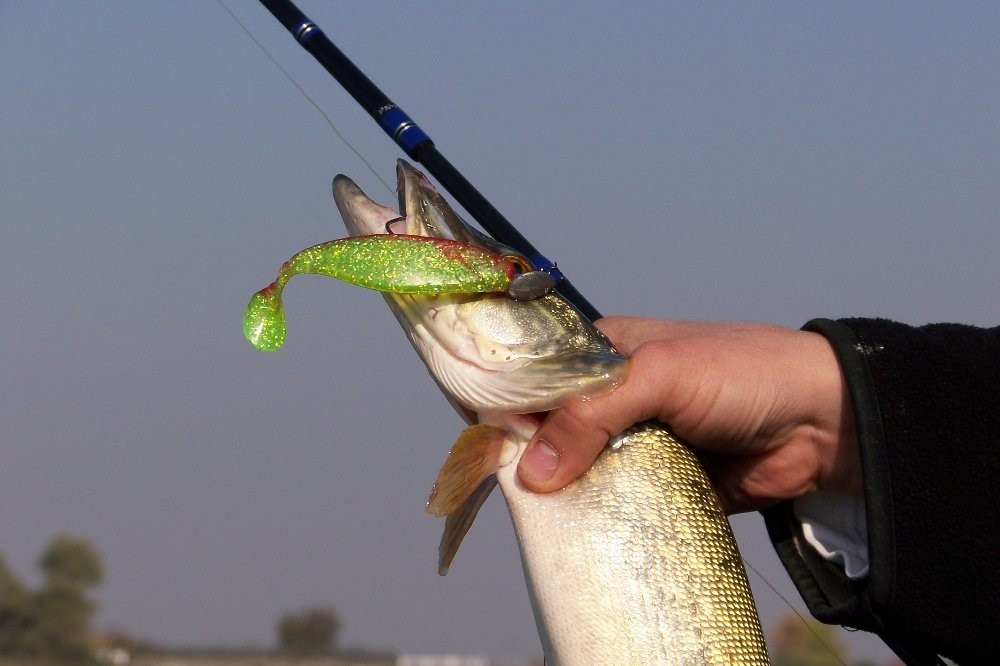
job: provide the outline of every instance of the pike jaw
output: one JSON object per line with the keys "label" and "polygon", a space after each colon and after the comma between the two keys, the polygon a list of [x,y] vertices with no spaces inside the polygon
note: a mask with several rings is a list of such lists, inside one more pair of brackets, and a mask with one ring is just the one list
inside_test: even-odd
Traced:
{"label": "pike jaw", "polygon": [[[574,397],[610,391],[624,379],[628,363],[576,309],[554,292],[533,300],[517,301],[503,294],[431,295],[385,294],[385,299],[434,378],[456,406],[482,415],[519,414],[547,411]],[[462,222],[423,174],[401,159],[397,171],[400,213],[374,202],[350,179],[340,174],[333,180],[333,194],[348,231],[354,236],[387,233],[387,225],[395,233],[444,238],[475,244],[506,255],[521,256]]]}

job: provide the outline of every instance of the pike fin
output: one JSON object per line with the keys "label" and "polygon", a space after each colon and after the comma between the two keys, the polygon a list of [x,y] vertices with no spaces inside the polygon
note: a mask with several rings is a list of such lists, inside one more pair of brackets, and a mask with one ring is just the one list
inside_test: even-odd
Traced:
{"label": "pike fin", "polygon": [[439,556],[438,573],[442,576],[446,575],[463,539],[473,523],[475,518],[483,504],[497,484],[496,474],[490,474],[479,485],[475,487],[458,509],[448,515],[446,520],[445,527],[439,546]]}
{"label": "pike fin", "polygon": [[465,429],[455,442],[432,488],[426,509],[429,514],[447,518],[439,547],[439,575],[445,575],[458,550],[461,543],[486,499],[497,484],[495,473],[505,452],[510,455],[508,434],[505,430],[489,424],[476,424]]}
{"label": "pike fin", "polygon": [[494,473],[500,465],[501,452],[507,439],[507,433],[502,429],[488,424],[478,424],[466,428],[458,437],[436,479],[427,502],[426,511],[431,515],[439,517],[448,516],[460,508],[487,477]]}

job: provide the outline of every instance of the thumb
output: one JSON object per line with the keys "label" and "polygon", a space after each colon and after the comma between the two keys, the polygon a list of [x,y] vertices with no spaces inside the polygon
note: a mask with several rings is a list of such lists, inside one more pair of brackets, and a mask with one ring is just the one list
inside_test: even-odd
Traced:
{"label": "thumb", "polygon": [[518,465],[519,478],[526,487],[535,492],[548,492],[560,489],[584,473],[594,462],[613,434],[623,431],[634,422],[623,410],[613,408],[613,396],[577,400],[548,414],[530,442]]}
{"label": "thumb", "polygon": [[671,415],[664,412],[663,405],[669,403],[671,388],[658,378],[671,376],[670,367],[673,363],[669,342],[641,344],[631,355],[627,377],[622,385],[607,394],[577,399],[549,413],[532,438],[518,465],[519,479],[529,489],[536,492],[549,492],[560,489],[583,474],[593,463],[611,438],[634,424],[654,418],[662,420]]}

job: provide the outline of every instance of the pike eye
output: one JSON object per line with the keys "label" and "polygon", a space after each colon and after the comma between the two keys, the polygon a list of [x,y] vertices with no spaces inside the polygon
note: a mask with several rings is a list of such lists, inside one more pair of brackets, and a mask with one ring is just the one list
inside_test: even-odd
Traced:
{"label": "pike eye", "polygon": [[531,272],[536,269],[527,259],[515,254],[506,254],[502,257],[514,265],[514,267],[520,269],[518,275],[523,275]]}
{"label": "pike eye", "polygon": [[515,300],[533,300],[545,295],[554,289],[558,281],[556,277],[544,270],[537,270],[535,266],[519,255],[504,255],[504,259],[512,263],[519,272],[512,278],[507,290],[508,295]]}

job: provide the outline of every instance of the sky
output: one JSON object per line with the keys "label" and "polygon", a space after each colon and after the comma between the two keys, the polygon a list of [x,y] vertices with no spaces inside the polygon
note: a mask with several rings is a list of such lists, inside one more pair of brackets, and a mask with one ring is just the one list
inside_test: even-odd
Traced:
{"label": "sky", "polygon": [[[416,653],[469,653],[508,659],[538,656],[539,648],[509,519],[499,498],[490,499],[445,578],[435,572],[441,522],[422,513],[427,491],[462,423],[439,394],[380,298],[373,293],[321,278],[298,277],[286,292],[289,328],[285,349],[259,354],[241,338],[241,317],[249,295],[272,280],[281,261],[305,246],[345,235],[330,193],[331,178],[346,173],[377,200],[395,198],[217,2],[0,2],[0,282],[0,553],[27,582],[38,582],[34,561],[54,534],[67,532],[89,539],[102,554],[108,577],[97,591],[97,623],[168,645],[272,645],[278,615],[314,605],[333,605],[344,620],[342,645]],[[683,319],[748,320],[797,327],[814,317],[882,316],[913,324],[944,320],[996,326],[1000,288],[1000,70],[1000,7],[989,3],[545,3],[302,3],[301,7],[361,69],[422,126],[441,150],[603,312]],[[258,3],[233,0],[228,5],[379,173],[391,183],[398,149]],[[745,558],[795,607],[803,608],[754,515],[733,519]],[[751,574],[765,626],[787,611],[785,602]],[[852,655],[888,660],[876,641],[851,633]]]}

